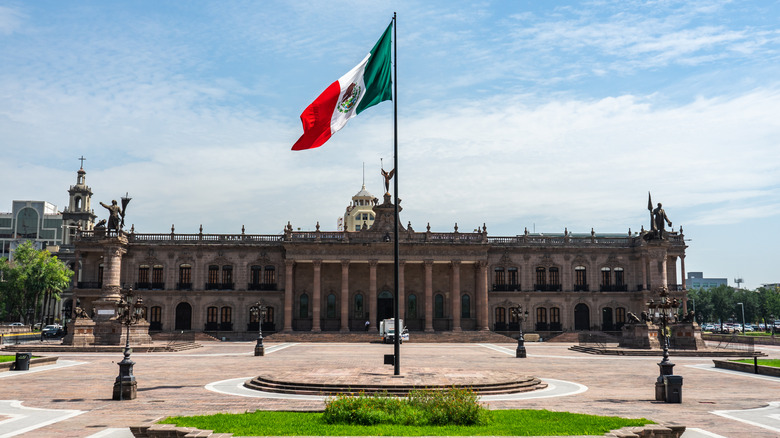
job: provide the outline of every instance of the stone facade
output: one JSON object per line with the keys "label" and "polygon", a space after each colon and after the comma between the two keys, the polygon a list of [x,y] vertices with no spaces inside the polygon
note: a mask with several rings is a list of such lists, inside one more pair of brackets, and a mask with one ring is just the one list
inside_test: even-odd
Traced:
{"label": "stone facade", "polygon": [[[144,234],[131,232],[119,238],[82,229],[74,241],[79,283],[73,292],[87,311],[99,312],[105,303],[116,300],[118,286],[134,288],[143,298],[151,330],[218,332],[218,336],[236,339],[252,337],[259,327],[248,309],[260,299],[269,307],[263,331],[361,331],[369,321],[369,330],[377,330],[379,320],[392,317],[394,283],[391,205],[387,195],[383,204],[373,206],[377,218],[372,227],[359,231],[296,231],[288,224],[283,235],[251,235],[175,234]],[[648,233],[608,234],[528,234],[504,237],[488,235],[485,227],[467,233],[449,232],[417,231],[399,226],[400,261],[399,290],[401,316],[410,330],[429,331],[490,330],[512,332],[520,328],[510,309],[518,304],[529,313],[522,329],[545,334],[576,330],[620,330],[628,312],[641,313],[658,287],[668,287],[673,297],[685,300],[684,267],[685,245],[682,232],[666,232],[663,239],[649,238]]]}

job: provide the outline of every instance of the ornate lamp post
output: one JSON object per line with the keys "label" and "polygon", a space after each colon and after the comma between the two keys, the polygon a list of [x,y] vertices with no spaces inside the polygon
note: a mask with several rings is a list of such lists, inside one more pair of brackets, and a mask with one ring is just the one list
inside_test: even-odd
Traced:
{"label": "ornate lamp post", "polygon": [[519,304],[515,304],[510,310],[512,317],[518,321],[519,329],[518,343],[516,350],[516,358],[527,358],[526,349],[524,345],[524,336],[522,328],[522,324],[524,320],[528,318],[528,311],[523,312],[522,306]]}
{"label": "ornate lamp post", "polygon": [[134,363],[130,358],[132,350],[129,345],[130,335],[130,326],[136,323],[142,318],[143,308],[143,300],[141,296],[136,297],[133,292],[131,287],[125,291],[121,292],[121,296],[120,300],[117,304],[117,309],[118,313],[117,320],[126,327],[126,342],[124,350],[124,357],[122,361],[118,363],[119,367],[119,374],[115,381],[113,391],[113,400],[128,400],[136,398],[137,392],[137,383],[133,373],[133,367]]}
{"label": "ornate lamp post", "polygon": [[663,358],[659,364],[660,374],[656,382],[656,401],[666,401],[665,395],[664,376],[669,376],[673,375],[673,367],[676,365],[669,360],[669,325],[680,306],[678,299],[669,297],[669,293],[666,287],[659,288],[660,301],[656,302],[652,298],[647,304],[653,322],[661,325],[661,343],[663,351]]}
{"label": "ornate lamp post", "polygon": [[258,327],[259,325],[257,342],[254,351],[254,356],[264,356],[264,349],[262,331],[262,323],[266,315],[267,311],[267,307],[260,301],[259,301],[249,309],[252,316],[258,319]]}

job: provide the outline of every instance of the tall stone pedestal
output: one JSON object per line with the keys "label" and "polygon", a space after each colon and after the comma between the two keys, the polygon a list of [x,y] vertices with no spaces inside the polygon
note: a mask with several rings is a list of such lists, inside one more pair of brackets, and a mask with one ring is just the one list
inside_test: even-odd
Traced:
{"label": "tall stone pedestal", "polygon": [[73,320],[69,328],[68,333],[63,340],[63,344],[81,347],[93,345],[95,341],[94,334],[95,322],[90,319],[78,318]]}
{"label": "tall stone pedestal", "polygon": [[[622,329],[622,336],[619,347],[624,348],[647,349],[662,349],[659,336],[661,328],[656,325],[644,323],[637,324],[624,325]],[[669,325],[670,343],[670,347],[674,349],[697,350],[706,349],[706,346],[701,336],[701,332],[697,323],[676,323]]]}
{"label": "tall stone pedestal", "polygon": [[658,330],[656,326],[645,323],[638,323],[636,324],[627,324],[622,327],[622,336],[619,345],[620,348],[647,349],[660,348],[660,343],[657,334]]}

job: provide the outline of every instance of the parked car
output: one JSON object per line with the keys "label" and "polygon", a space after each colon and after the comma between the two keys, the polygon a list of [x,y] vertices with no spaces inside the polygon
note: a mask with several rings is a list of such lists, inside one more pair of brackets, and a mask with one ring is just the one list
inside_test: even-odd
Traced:
{"label": "parked car", "polygon": [[52,338],[61,336],[63,333],[62,326],[58,325],[46,325],[42,331],[42,333],[43,337]]}
{"label": "parked car", "polygon": [[24,327],[24,324],[20,322],[15,322],[10,324],[9,325],[9,326],[14,327]]}

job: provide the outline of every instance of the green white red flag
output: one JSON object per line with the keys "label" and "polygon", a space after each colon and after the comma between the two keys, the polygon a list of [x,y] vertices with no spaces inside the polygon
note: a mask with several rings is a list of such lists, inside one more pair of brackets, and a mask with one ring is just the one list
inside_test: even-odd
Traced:
{"label": "green white red flag", "polygon": [[303,125],[304,133],[293,146],[291,150],[302,150],[316,148],[322,145],[336,132],[345,126],[348,120],[364,110],[385,100],[392,100],[391,51],[392,21],[379,40],[367,56],[353,69],[326,88],[303,112],[300,117]]}

